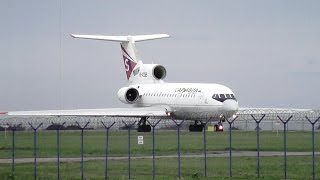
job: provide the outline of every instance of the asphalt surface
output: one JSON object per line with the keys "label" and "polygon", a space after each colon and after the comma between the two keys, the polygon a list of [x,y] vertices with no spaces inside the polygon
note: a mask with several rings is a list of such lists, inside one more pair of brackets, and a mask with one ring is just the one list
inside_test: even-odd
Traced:
{"label": "asphalt surface", "polygon": [[[257,152],[255,151],[232,151],[232,157],[253,157],[257,156]],[[280,156],[284,156],[284,152],[280,151],[260,151],[260,156],[265,157]],[[229,157],[229,151],[219,151],[215,152],[209,152],[207,153],[207,157]],[[287,152],[287,156],[311,156],[313,152]],[[16,158],[14,163],[32,163],[34,162],[34,158]],[[60,162],[81,162],[81,157],[76,157],[78,158],[60,158]],[[52,162],[57,162],[57,158],[37,158],[37,162],[47,163]],[[186,155],[181,155],[182,158],[203,158],[205,154],[188,154]],[[105,157],[84,157],[84,161],[101,160],[105,160]],[[179,156],[177,155],[164,155],[160,156],[156,156],[154,157],[158,159],[163,158],[176,158]],[[152,156],[131,156],[131,159],[152,159]],[[120,157],[108,157],[109,160],[125,160],[129,158],[126,156],[122,156]],[[0,164],[8,164],[12,163],[12,159],[0,159]],[[315,155],[320,155],[320,152],[315,152]]]}

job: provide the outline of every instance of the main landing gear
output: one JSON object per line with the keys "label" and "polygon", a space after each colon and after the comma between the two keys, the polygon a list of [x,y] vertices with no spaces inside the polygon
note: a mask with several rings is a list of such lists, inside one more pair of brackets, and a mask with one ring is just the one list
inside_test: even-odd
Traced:
{"label": "main landing gear", "polygon": [[[189,125],[189,131],[192,132],[202,132],[204,127],[204,125],[201,121],[197,121],[197,119],[194,124]],[[214,125],[214,131],[219,132],[223,132],[224,130],[222,122],[224,121],[219,121],[218,123]]]}
{"label": "main landing gear", "polygon": [[141,117],[140,121],[138,123],[138,127],[137,131],[140,132],[151,132],[151,126],[146,124],[147,117]]}
{"label": "main landing gear", "polygon": [[202,132],[203,128],[204,128],[204,124],[200,121],[198,121],[196,120],[194,124],[189,125],[189,131],[192,132]]}

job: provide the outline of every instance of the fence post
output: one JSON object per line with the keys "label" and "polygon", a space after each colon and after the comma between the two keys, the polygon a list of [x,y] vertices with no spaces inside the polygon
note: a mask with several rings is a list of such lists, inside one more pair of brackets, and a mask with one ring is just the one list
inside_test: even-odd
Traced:
{"label": "fence post", "polygon": [[12,174],[14,178],[15,172],[15,135],[16,127],[13,127],[12,130]]}
{"label": "fence post", "polygon": [[42,123],[40,124],[36,127],[33,126],[32,123],[29,122],[30,127],[33,129],[34,133],[34,179],[36,180],[37,178],[37,132],[38,128],[44,124]]}
{"label": "fence post", "polygon": [[237,116],[233,117],[231,120],[227,119],[227,121],[229,125],[229,176],[232,177],[232,123],[239,117]]}
{"label": "fence post", "polygon": [[172,121],[176,124],[177,128],[178,136],[178,176],[180,180],[181,178],[181,155],[180,140],[180,130],[182,123],[183,125],[184,120],[182,120],[179,124],[176,120],[172,119]]}
{"label": "fence post", "polygon": [[108,179],[108,162],[109,146],[109,131],[111,127],[115,124],[115,120],[111,125],[106,125],[102,120],[101,122],[105,128],[106,130],[106,147],[105,154],[106,152],[105,165],[105,180]]}
{"label": "fence post", "polygon": [[315,142],[314,133],[314,125],[319,121],[320,117],[320,116],[314,121],[312,122],[306,115],[305,118],[309,121],[312,126],[312,172],[313,180],[315,179],[315,144],[314,140]]}
{"label": "fence post", "polygon": [[286,128],[286,126],[287,124],[293,116],[291,115],[287,120],[283,120],[280,118],[281,117],[277,115],[278,119],[283,123],[284,127],[284,171],[285,179],[287,179],[287,154],[286,156],[287,150],[286,135],[287,126]]}
{"label": "fence post", "polygon": [[81,130],[81,179],[83,180],[84,178],[84,138],[83,140],[84,135],[83,134],[84,130],[90,122],[88,122],[82,127],[76,120],[76,122],[78,126]]}
{"label": "fence post", "polygon": [[135,125],[136,121],[135,121],[132,123],[128,124],[122,120],[123,123],[128,130],[128,179],[131,179],[131,128]]}
{"label": "fence post", "polygon": [[152,168],[153,179],[155,179],[155,173],[156,169],[155,164],[155,128],[159,123],[161,120],[161,119],[155,122],[152,122],[152,123],[148,120],[147,119],[148,124],[152,127],[152,148],[153,164],[153,170]]}
{"label": "fence post", "polygon": [[204,173],[206,178],[207,176],[207,148],[206,133],[206,127],[208,123],[211,119],[207,120],[207,121],[203,123],[201,122],[203,126],[203,130],[204,146]]}
{"label": "fence post", "polygon": [[255,118],[253,114],[251,114],[252,119],[253,118],[257,125],[256,127],[257,137],[257,168],[258,178],[260,178],[260,139],[259,135],[260,131],[260,125],[259,127],[260,122],[264,119],[265,115],[266,114],[262,114],[262,116],[259,120]]}
{"label": "fence post", "polygon": [[[14,178],[15,172],[15,133],[17,129],[17,128],[21,126],[21,124],[17,124],[19,125],[15,125],[11,126],[12,134],[12,175]],[[10,126],[9,124],[6,125]]]}
{"label": "fence post", "polygon": [[52,122],[52,125],[57,125],[57,130],[56,128],[57,136],[57,166],[58,172],[57,177],[58,175],[57,179],[59,180],[61,179],[60,176],[60,131],[61,127],[63,127],[66,122],[64,122],[61,124],[56,124]]}

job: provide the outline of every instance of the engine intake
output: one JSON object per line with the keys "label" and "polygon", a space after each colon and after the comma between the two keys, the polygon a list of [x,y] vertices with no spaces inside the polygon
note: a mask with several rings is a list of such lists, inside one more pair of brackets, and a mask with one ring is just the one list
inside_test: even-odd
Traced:
{"label": "engine intake", "polygon": [[123,87],[125,88],[121,88],[118,92],[118,96],[119,100],[123,102],[124,103],[132,104],[136,102],[139,98],[139,93],[137,89],[130,87]]}
{"label": "engine intake", "polygon": [[153,70],[153,75],[155,79],[160,80],[161,78],[161,80],[165,78],[166,76],[166,71],[165,67],[161,65],[158,65],[154,67]]}

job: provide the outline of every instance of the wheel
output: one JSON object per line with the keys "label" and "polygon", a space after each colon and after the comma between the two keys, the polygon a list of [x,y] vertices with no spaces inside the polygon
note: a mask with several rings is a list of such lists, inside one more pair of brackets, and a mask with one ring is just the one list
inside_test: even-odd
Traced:
{"label": "wheel", "polygon": [[203,128],[203,125],[189,125],[189,131],[192,132],[202,132]]}
{"label": "wheel", "polygon": [[194,125],[189,125],[189,130],[190,132],[194,132]]}
{"label": "wheel", "polygon": [[138,132],[151,132],[151,126],[149,125],[140,125],[142,126],[138,126]]}
{"label": "wheel", "polygon": [[218,131],[219,129],[219,127],[216,123],[214,126],[214,131]]}

